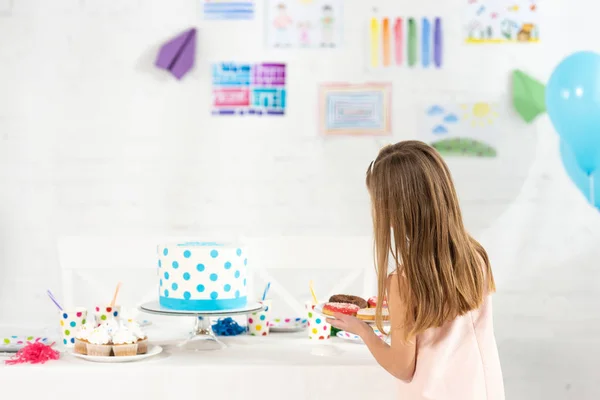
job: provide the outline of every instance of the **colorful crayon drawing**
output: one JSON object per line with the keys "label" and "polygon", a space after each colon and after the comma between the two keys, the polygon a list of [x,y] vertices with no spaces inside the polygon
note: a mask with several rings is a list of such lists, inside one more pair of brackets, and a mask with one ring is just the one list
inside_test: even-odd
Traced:
{"label": "colorful crayon drawing", "polygon": [[392,87],[390,83],[355,84],[342,83],[322,84],[319,90],[319,123],[321,132],[326,135],[388,135],[392,133],[391,120],[391,99]]}
{"label": "colorful crayon drawing", "polygon": [[423,121],[420,130],[421,140],[430,144],[445,156],[480,157],[496,157],[497,153],[496,147],[498,141],[499,127],[498,120],[500,116],[498,107],[495,103],[480,102],[443,105],[435,104],[427,106],[421,116]]}
{"label": "colorful crayon drawing", "polygon": [[343,0],[267,0],[266,33],[269,47],[278,48],[331,48],[340,47],[342,40]]}
{"label": "colorful crayon drawing", "polygon": [[254,0],[202,0],[203,4],[203,8],[204,18],[208,20],[250,20],[254,19]]}
{"label": "colorful crayon drawing", "polygon": [[419,19],[411,17],[389,16],[375,16],[370,19],[369,28],[370,42],[369,51],[369,65],[371,69],[384,69],[402,67],[415,67],[419,65],[423,68],[433,68],[438,69],[442,67],[443,59],[443,41],[442,22],[441,18],[424,17]]}
{"label": "colorful crayon drawing", "polygon": [[492,43],[528,42],[539,42],[540,16],[537,4],[538,0],[469,0],[465,7],[465,39],[467,43],[475,44]]}
{"label": "colorful crayon drawing", "polygon": [[213,94],[212,115],[284,115],[286,106],[286,65],[271,63],[250,64],[238,63],[217,63],[212,65],[212,76]]}

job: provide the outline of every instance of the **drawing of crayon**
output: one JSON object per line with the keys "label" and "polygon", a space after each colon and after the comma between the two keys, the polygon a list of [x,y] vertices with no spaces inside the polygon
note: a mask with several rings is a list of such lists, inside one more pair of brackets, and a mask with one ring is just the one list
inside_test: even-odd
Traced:
{"label": "drawing of crayon", "polygon": [[403,22],[401,18],[396,18],[394,29],[394,34],[395,38],[394,42],[395,50],[395,59],[396,65],[401,65],[403,61]]}
{"label": "drawing of crayon", "polygon": [[427,18],[423,18],[422,22],[421,49],[421,58],[422,66],[425,68],[429,67],[431,59],[431,26],[430,22]]}
{"label": "drawing of crayon", "polygon": [[414,67],[417,61],[417,29],[416,22],[414,18],[409,18],[408,23],[408,64],[410,67]]}
{"label": "drawing of crayon", "polygon": [[380,54],[379,45],[379,22],[376,17],[371,18],[370,28],[371,50],[371,67],[379,67],[379,58]]}
{"label": "drawing of crayon", "polygon": [[442,64],[443,41],[442,28],[441,18],[437,17],[439,18],[435,18],[434,27],[434,55],[433,55],[436,68],[441,68]]}
{"label": "drawing of crayon", "polygon": [[382,23],[383,49],[383,66],[387,67],[391,65],[391,48],[390,41],[391,37],[390,24],[389,18],[384,18]]}

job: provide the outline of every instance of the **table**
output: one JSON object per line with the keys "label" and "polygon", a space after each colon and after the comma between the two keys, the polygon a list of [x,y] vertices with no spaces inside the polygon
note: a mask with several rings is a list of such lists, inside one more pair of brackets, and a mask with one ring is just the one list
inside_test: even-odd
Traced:
{"label": "table", "polygon": [[335,337],[329,344],[340,352],[334,356],[319,356],[311,354],[317,345],[302,333],[272,333],[269,337],[242,336],[223,338],[227,348],[217,351],[195,352],[180,350],[174,345],[178,340],[158,341],[166,349],[158,356],[139,362],[116,364],[100,364],[79,359],[63,353],[60,360],[41,365],[0,366],[0,398],[13,399],[61,399],[76,398],[85,400],[192,399],[238,400],[243,399],[327,400],[338,399],[358,400],[373,399],[381,400],[396,399],[396,380],[376,363],[364,345],[349,343]]}

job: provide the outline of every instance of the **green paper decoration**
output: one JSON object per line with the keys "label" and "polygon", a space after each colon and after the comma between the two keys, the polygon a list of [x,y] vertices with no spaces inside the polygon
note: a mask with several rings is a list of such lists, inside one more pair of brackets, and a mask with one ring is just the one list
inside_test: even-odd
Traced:
{"label": "green paper decoration", "polygon": [[546,111],[545,100],[545,85],[519,70],[514,70],[512,77],[512,89],[513,105],[518,114],[522,117],[525,122],[530,123],[539,115]]}

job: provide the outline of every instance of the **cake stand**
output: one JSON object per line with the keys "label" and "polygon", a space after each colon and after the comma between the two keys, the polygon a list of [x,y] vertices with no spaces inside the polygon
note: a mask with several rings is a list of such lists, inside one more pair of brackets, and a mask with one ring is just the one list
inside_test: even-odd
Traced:
{"label": "cake stand", "polygon": [[257,302],[251,303],[243,308],[227,310],[207,311],[190,311],[172,310],[161,307],[158,301],[146,302],[140,306],[140,310],[147,313],[167,316],[186,317],[194,317],[195,323],[193,330],[189,338],[177,346],[184,348],[184,349],[197,351],[206,350],[219,350],[227,346],[217,338],[214,333],[209,318],[212,317],[237,316],[245,315],[262,310],[264,305]]}

